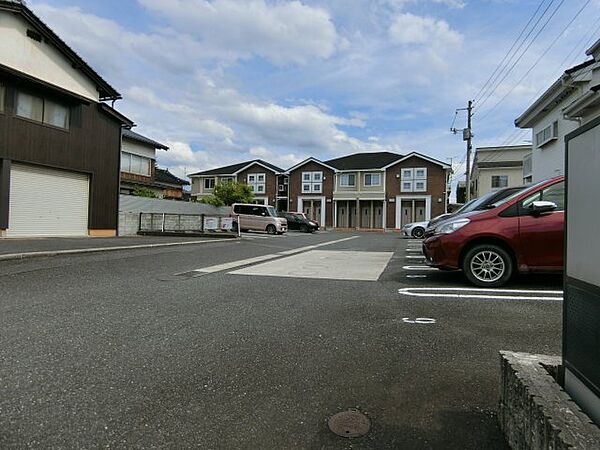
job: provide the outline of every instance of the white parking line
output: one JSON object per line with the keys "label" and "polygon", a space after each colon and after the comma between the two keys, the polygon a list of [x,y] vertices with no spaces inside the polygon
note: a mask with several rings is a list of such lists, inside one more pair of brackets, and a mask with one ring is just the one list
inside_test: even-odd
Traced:
{"label": "white parking line", "polygon": [[449,288],[424,287],[420,288],[403,288],[398,290],[399,295],[403,295],[416,297],[437,298],[477,299],[508,300],[526,300],[547,301],[562,302],[563,291],[555,290],[524,290],[502,289],[470,288]]}
{"label": "white parking line", "polygon": [[406,275],[406,278],[427,278],[427,275]]}
{"label": "white parking line", "polygon": [[407,248],[406,251],[408,253],[420,253],[422,250],[418,248]]}
{"label": "white parking line", "polygon": [[405,255],[405,258],[410,259],[425,259],[425,257],[421,255],[418,256],[414,255],[415,256],[411,255],[407,255],[406,257]]}
{"label": "white parking line", "polygon": [[422,265],[409,265],[401,267],[405,270],[416,271],[439,271],[436,268]]}
{"label": "white parking line", "polygon": [[338,243],[358,238],[358,236],[354,236],[345,238],[313,245],[280,252],[241,260],[232,261],[230,262],[193,270],[190,272],[205,273],[213,273],[223,271],[267,261],[273,259],[291,255]]}

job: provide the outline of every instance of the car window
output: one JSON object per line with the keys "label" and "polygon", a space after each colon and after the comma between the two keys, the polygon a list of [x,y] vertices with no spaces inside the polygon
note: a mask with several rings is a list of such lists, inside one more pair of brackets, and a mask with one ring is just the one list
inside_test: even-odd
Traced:
{"label": "car window", "polygon": [[528,197],[522,201],[522,207],[525,209],[529,209],[533,202],[538,201],[547,201],[554,202],[557,206],[557,211],[564,211],[564,182],[559,182],[535,193]]}

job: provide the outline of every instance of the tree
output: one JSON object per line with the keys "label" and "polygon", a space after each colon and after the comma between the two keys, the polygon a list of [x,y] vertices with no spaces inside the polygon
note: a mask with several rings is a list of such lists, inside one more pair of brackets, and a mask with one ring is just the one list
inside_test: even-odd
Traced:
{"label": "tree", "polygon": [[136,196],[151,198],[158,198],[158,197],[155,192],[148,188],[143,186],[137,185],[136,185],[133,192],[133,195]]}
{"label": "tree", "polygon": [[249,185],[236,182],[229,182],[225,183],[220,183],[215,186],[213,194],[200,200],[204,203],[216,206],[230,206],[235,203],[250,203],[254,201],[254,193]]}

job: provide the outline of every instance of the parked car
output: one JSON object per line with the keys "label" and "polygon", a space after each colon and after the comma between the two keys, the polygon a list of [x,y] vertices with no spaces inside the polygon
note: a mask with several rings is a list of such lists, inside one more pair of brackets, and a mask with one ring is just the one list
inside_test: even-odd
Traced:
{"label": "parked car", "polygon": [[435,227],[434,234],[423,241],[423,251],[428,265],[446,270],[457,270],[462,269],[468,279],[477,286],[494,287],[504,285],[515,272],[561,272],[563,268],[564,200],[564,177],[557,177],[536,184],[495,203],[486,210],[462,214],[440,223]]}
{"label": "parked car", "polygon": [[316,222],[308,220],[303,214],[299,213],[284,212],[280,212],[279,215],[287,220],[288,228],[290,230],[297,230],[308,233],[311,233],[318,230],[320,228]]}
{"label": "parked car", "polygon": [[488,209],[494,204],[518,191],[525,189],[527,187],[522,186],[518,187],[514,187],[504,188],[490,192],[478,198],[471,200],[458,209],[453,213],[447,214],[443,214],[432,219],[429,223],[425,233],[426,237],[432,235],[436,225],[453,217],[473,211],[478,211]]}
{"label": "parked car", "polygon": [[253,230],[258,231],[265,231],[271,234],[284,234],[287,230],[287,220],[279,216],[272,206],[253,204],[232,204],[233,213],[239,216],[239,225],[234,222],[234,230],[238,227],[243,231]]}
{"label": "parked car", "polygon": [[401,231],[404,237],[405,236],[417,238],[421,238],[423,237],[429,221],[424,221],[422,222],[416,222],[407,224],[402,227]]}
{"label": "parked car", "polygon": [[317,231],[320,227],[319,223],[314,220],[308,218],[306,214],[302,212],[292,212],[292,214],[296,214],[296,215],[300,216],[309,221],[317,227]]}

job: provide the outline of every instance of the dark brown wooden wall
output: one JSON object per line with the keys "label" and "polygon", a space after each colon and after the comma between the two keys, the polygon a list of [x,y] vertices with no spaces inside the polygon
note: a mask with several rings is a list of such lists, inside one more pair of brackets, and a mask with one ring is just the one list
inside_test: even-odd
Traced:
{"label": "dark brown wooden wall", "polygon": [[262,166],[257,164],[253,164],[245,170],[238,174],[238,183],[247,183],[247,175],[252,174],[261,173],[265,173],[266,177],[265,194],[254,193],[258,197],[268,197],[268,204],[273,206],[276,205],[276,199],[278,186],[277,185],[278,177],[275,173],[268,169]]}
{"label": "dark brown wooden wall", "polygon": [[[290,173],[289,181],[290,203],[290,211],[297,211],[298,205],[298,196],[311,196],[311,194],[302,194],[302,172],[315,171],[323,171],[324,178],[322,187],[323,191],[322,194],[315,194],[312,196],[322,196],[332,200],[333,196],[335,175],[332,170],[320,164],[313,161],[310,161],[299,167]],[[332,202],[326,204],[326,226],[333,226],[333,211],[334,203]]]}
{"label": "dark brown wooden wall", "polygon": [[[16,162],[28,163],[90,174],[90,206],[89,229],[117,229],[121,136],[121,123],[101,110],[98,104],[92,102],[88,105],[71,103],[71,125],[68,131],[49,126],[14,116],[13,107],[16,90],[13,85],[4,80],[0,80],[7,83],[7,98],[5,112],[0,114],[0,159],[7,159]],[[49,98],[53,98],[53,92],[41,92],[35,92]],[[3,198],[0,191],[0,203]],[[66,99],[58,100],[64,103]]]}

